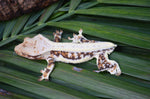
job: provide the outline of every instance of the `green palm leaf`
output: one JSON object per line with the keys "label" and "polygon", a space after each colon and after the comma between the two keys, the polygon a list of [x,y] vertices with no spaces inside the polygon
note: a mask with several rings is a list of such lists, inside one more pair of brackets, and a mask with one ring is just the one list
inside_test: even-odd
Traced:
{"label": "green palm leaf", "polygon": [[[149,55],[150,47],[150,25],[149,0],[131,0],[133,1],[126,0],[122,1],[118,0],[77,0],[65,1],[65,0],[56,3],[49,7],[43,10],[38,12],[34,12],[20,17],[16,19],[5,22],[0,22],[0,88],[8,91],[12,93],[10,96],[0,96],[0,98],[4,98],[9,99],[14,98],[29,99],[33,98],[40,99],[58,98],[63,99],[81,98],[85,99],[108,98],[133,98],[146,99],[150,98],[149,91],[150,93],[150,53]],[[18,44],[23,41],[23,38],[28,36],[32,37],[39,33],[44,35],[53,41],[53,32],[57,29],[61,29],[64,31],[63,36],[63,42],[70,42],[67,39],[68,36],[72,37],[72,32],[77,32],[81,27],[85,36],[89,39],[97,40],[102,41],[110,41],[116,43],[118,46],[115,51],[110,57],[111,59],[116,60],[119,64],[122,71],[122,75],[118,77],[111,75],[106,72],[99,73],[99,74],[92,72],[93,70],[97,69],[95,59],[81,64],[74,64],[56,63],[56,67],[51,76],[50,81],[37,81],[39,75],[41,75],[39,71],[45,67],[47,62],[38,60],[30,60],[19,56],[14,53],[14,47]],[[71,69],[75,67],[82,68],[81,72],[78,72]]]}

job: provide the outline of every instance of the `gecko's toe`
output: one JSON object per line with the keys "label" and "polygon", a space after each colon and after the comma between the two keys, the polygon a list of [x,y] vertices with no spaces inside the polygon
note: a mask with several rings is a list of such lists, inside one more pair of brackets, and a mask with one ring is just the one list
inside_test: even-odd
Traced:
{"label": "gecko's toe", "polygon": [[59,30],[56,30],[56,33],[59,33]]}
{"label": "gecko's toe", "polygon": [[44,70],[40,70],[40,73],[44,73]]}
{"label": "gecko's toe", "polygon": [[79,35],[82,35],[83,30],[81,28],[79,31]]}
{"label": "gecko's toe", "polygon": [[44,79],[47,81],[49,81],[49,79]]}
{"label": "gecko's toe", "polygon": [[60,30],[61,35],[63,32],[63,30]]}
{"label": "gecko's toe", "polygon": [[113,64],[115,65],[111,68],[107,70],[111,73],[110,74],[118,76],[122,73],[121,72],[119,65],[116,63]]}
{"label": "gecko's toe", "polygon": [[93,72],[94,72],[98,73],[102,71],[98,70],[93,70]]}
{"label": "gecko's toe", "polygon": [[121,72],[119,72],[114,75],[119,76],[121,75]]}
{"label": "gecko's toe", "polygon": [[68,40],[72,40],[72,38],[68,37]]}
{"label": "gecko's toe", "polygon": [[118,69],[116,69],[116,74],[114,75],[119,76],[121,75],[121,71],[120,68]]}
{"label": "gecko's toe", "polygon": [[37,80],[39,81],[42,81],[44,79],[43,76],[39,76],[41,77]]}

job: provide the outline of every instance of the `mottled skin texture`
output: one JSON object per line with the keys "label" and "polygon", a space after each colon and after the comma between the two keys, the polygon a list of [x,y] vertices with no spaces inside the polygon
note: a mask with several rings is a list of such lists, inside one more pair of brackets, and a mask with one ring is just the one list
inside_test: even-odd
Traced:
{"label": "mottled skin texture", "polygon": [[2,21],[9,20],[22,15],[28,13],[42,9],[50,5],[51,4],[52,4],[57,1],[59,0],[0,0],[0,21]]}
{"label": "mottled skin texture", "polygon": [[[72,38],[69,37],[68,39],[73,41],[72,43],[64,44],[63,46],[63,43],[59,43],[61,39],[62,31],[55,31],[57,32],[52,34],[54,34],[54,42],[58,42],[57,43],[53,43],[48,41],[46,38],[41,38],[44,36],[39,35],[33,38],[25,38],[24,42],[19,45],[15,47],[15,51],[18,55],[31,59],[46,59],[48,63],[47,67],[43,70],[41,70],[42,75],[39,80],[40,81],[44,79],[49,79],[49,76],[52,71],[53,70],[55,61],[59,61],[67,63],[81,63],[92,59],[95,58],[97,59],[97,64],[98,70],[95,70],[95,72],[107,71],[115,75],[120,75],[121,73],[118,63],[113,60],[109,60],[108,58],[108,54],[109,54],[113,51],[116,46],[115,44],[107,42],[103,42],[91,40],[86,39],[82,34],[82,29],[80,30],[78,35],[74,34]],[[45,47],[45,44],[48,48],[52,48],[48,50],[46,50],[46,48],[41,46],[43,46],[43,43]],[[78,48],[73,48],[79,46],[80,45],[82,46]],[[98,44],[98,46],[96,45],[93,44]],[[94,49],[96,47],[98,47],[98,48]],[[36,46],[39,45],[40,47]],[[101,46],[100,49],[99,46],[100,46]],[[73,46],[70,45],[72,44]],[[69,48],[67,49],[64,48]],[[76,50],[73,49],[78,49]],[[84,50],[86,51],[81,51]],[[70,48],[71,46],[72,48]],[[37,40],[34,40],[35,39]],[[59,49],[56,49],[57,48]],[[47,51],[44,51],[45,50]],[[37,54],[34,54],[35,53]]]}

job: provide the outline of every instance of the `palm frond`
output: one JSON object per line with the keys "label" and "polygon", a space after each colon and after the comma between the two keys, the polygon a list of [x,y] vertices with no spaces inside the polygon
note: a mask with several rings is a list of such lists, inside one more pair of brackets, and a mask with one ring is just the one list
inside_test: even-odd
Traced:
{"label": "palm frond", "polygon": [[[47,98],[59,98],[63,99],[82,98],[92,99],[101,98],[133,98],[146,99],[150,98],[149,91],[150,93],[150,61],[150,43],[150,24],[150,14],[149,12],[150,8],[149,4],[150,4],[149,0],[122,0],[124,1],[116,0],[75,0],[65,1],[65,0],[56,3],[49,7],[43,10],[38,12],[34,12],[30,14],[24,15],[16,19],[5,22],[0,22],[0,88],[7,90],[14,94],[8,97],[4,96],[0,96],[0,98],[3,97],[10,99],[14,97],[15,98],[29,99],[32,98],[40,99]],[[54,71],[51,76],[50,81],[46,81],[38,82],[37,79],[41,75],[39,71],[46,66],[46,62],[37,60],[29,60],[22,57],[18,56],[13,52],[14,48],[18,43],[22,42],[24,37],[32,37],[38,33],[42,34],[51,40],[53,38],[52,34],[56,29],[60,29],[64,30],[63,37],[63,41],[68,42],[67,37],[72,35],[73,32],[77,32],[81,27],[85,35],[88,39],[108,41],[115,42],[118,46],[114,53],[109,57],[112,59],[117,61],[120,65],[122,71],[122,75],[118,77],[110,75],[106,71],[98,74],[91,71],[97,69],[95,60],[92,60],[85,63],[79,64],[74,64],[56,63],[56,67]],[[80,73],[71,69],[75,67],[82,68]]]}

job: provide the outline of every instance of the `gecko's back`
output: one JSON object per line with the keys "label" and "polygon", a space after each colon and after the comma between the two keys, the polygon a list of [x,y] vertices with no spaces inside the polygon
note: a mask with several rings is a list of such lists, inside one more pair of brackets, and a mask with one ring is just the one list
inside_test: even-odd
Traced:
{"label": "gecko's back", "polygon": [[110,42],[103,42],[87,43],[63,43],[53,42],[49,40],[45,37],[39,34],[39,35],[36,36],[32,38],[25,38],[23,43],[22,43],[15,47],[15,52],[20,55],[24,57],[30,58],[27,56],[31,55],[29,56],[34,56],[41,55],[47,52],[52,50],[54,51],[58,51],[75,52],[87,52],[98,51],[104,49],[110,49],[116,47],[116,45]]}

